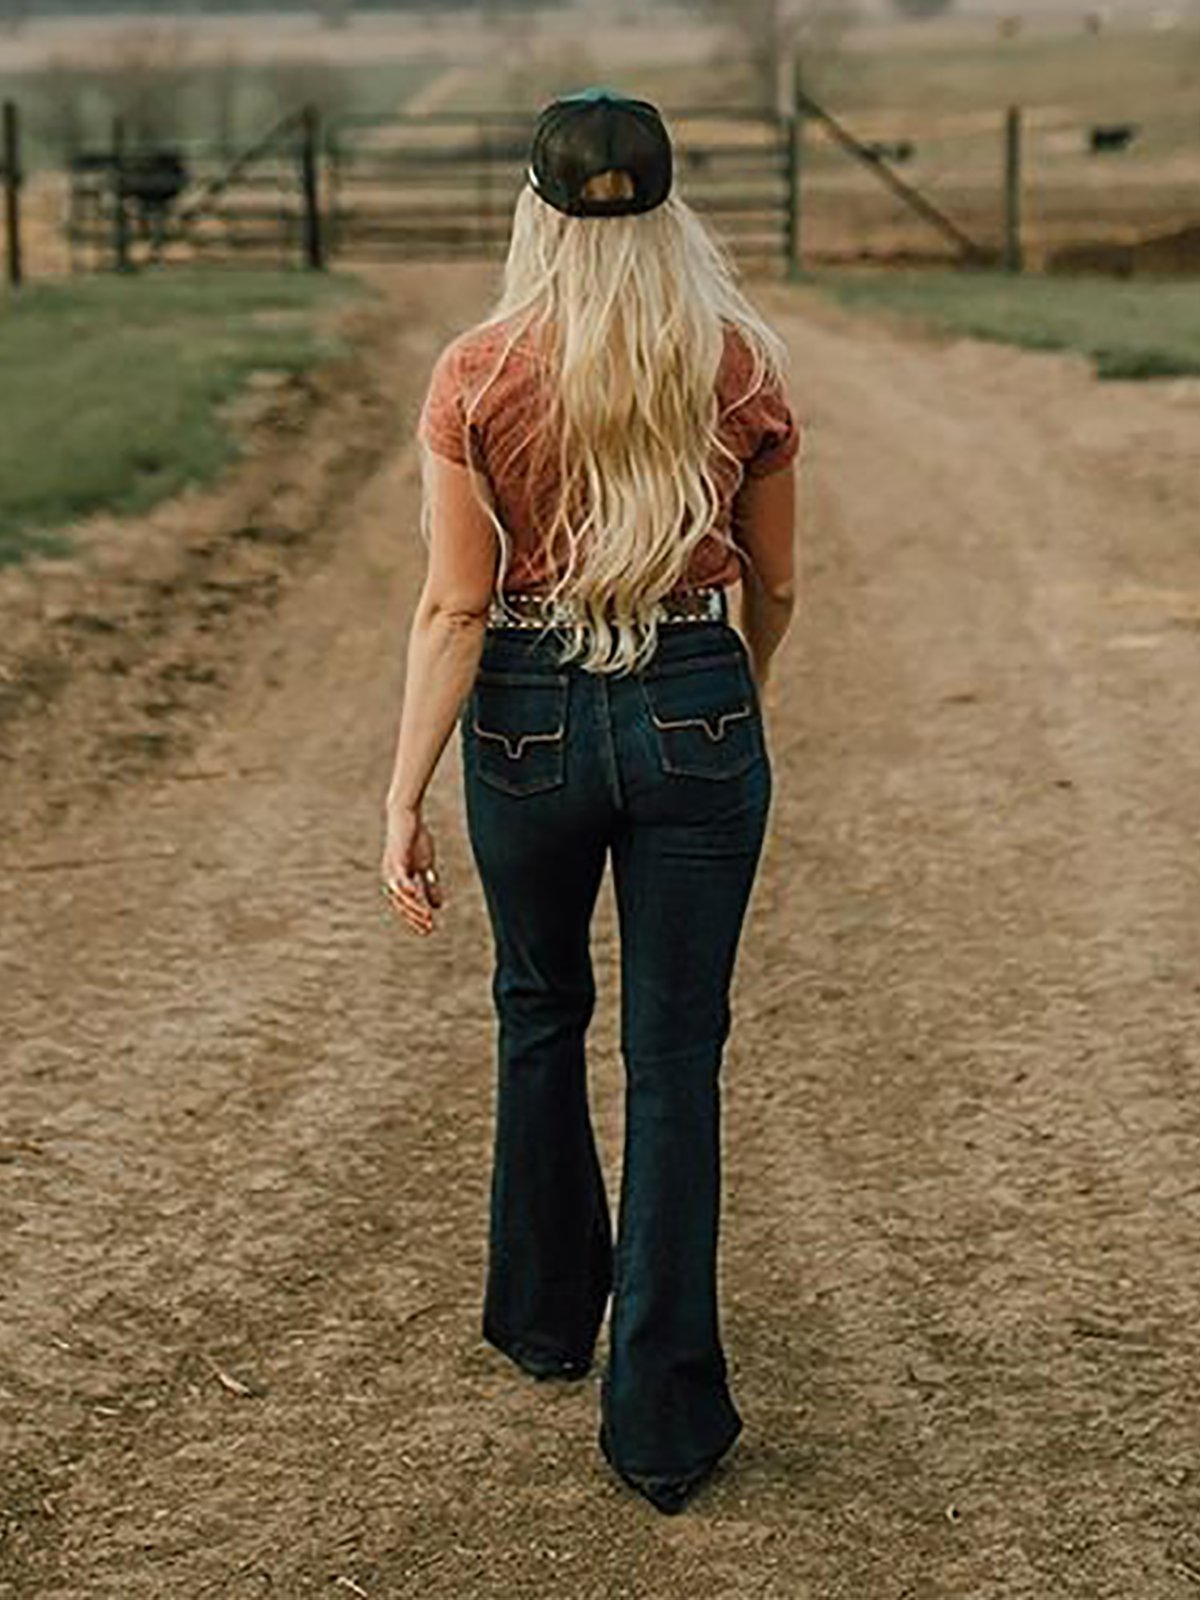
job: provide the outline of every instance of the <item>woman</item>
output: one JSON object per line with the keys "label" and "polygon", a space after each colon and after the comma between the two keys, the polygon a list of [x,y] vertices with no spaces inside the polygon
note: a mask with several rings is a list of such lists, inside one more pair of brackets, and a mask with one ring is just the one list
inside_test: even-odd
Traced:
{"label": "woman", "polygon": [[[429,567],[410,631],[403,712],[387,808],[384,891],[412,929],[428,935],[444,902],[420,802],[456,721],[460,731],[468,830],[492,925],[499,1062],[483,1337],[535,1377],[584,1377],[612,1293],[609,1356],[600,1384],[600,1449],[619,1476],[662,1511],[677,1512],[741,1432],[718,1330],[716,1278],[720,1175],[719,1077],[736,949],[764,837],[772,780],[761,711],[769,664],[794,612],[794,461],[800,437],[782,385],[787,350],[738,290],[732,264],[673,189],[671,141],[656,108],[601,88],[558,99],[539,116],[496,310],[438,356],[420,420]],[[621,941],[621,1047],[626,1073],[626,1123],[616,1248],[586,1100],[585,1035],[596,997],[588,945],[591,914],[610,853]],[[742,634],[727,620],[727,586],[742,581]]]}

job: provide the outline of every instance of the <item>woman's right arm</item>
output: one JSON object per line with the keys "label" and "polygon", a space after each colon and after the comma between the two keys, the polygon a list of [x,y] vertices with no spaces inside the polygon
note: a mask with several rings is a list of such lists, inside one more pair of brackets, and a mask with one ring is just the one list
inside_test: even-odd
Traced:
{"label": "woman's right arm", "polygon": [[766,689],[771,659],[789,628],[796,604],[796,562],[795,555],[797,472],[794,458],[784,468],[759,476],[746,475],[734,503],[735,538],[751,560],[742,570],[740,626],[750,655],[753,674],[760,694]]}

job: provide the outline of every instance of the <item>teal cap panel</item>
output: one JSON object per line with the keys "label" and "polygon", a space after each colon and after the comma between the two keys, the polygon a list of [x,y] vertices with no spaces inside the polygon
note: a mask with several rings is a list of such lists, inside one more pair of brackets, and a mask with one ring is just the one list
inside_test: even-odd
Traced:
{"label": "teal cap panel", "polygon": [[581,101],[594,102],[604,100],[620,103],[630,103],[630,97],[614,89],[603,86],[590,86],[581,90],[556,97],[559,101]]}

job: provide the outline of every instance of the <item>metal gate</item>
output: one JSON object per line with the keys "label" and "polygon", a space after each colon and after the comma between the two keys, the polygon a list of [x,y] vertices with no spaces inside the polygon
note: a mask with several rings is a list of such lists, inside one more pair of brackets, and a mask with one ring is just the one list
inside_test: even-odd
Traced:
{"label": "metal gate", "polygon": [[[504,255],[534,127],[534,115],[498,111],[465,113],[447,111],[422,114],[345,114],[327,123],[323,143],[324,214],[329,255],[334,258],[411,259],[495,258]],[[751,110],[702,109],[670,112],[677,190],[707,220],[743,269],[786,274],[795,236],[796,120]]]}
{"label": "metal gate", "polygon": [[[345,114],[324,121],[311,105],[289,114],[233,159],[215,160],[198,148],[130,149],[116,122],[110,149],[78,156],[72,166],[68,231],[74,265],[130,267],[149,262],[265,257],[321,268],[328,260],[440,260],[501,257],[506,250],[536,116],[506,111]],[[794,114],[706,107],[670,113],[677,190],[711,226],[742,270],[791,278],[800,265],[803,128],[811,120],[946,241],[962,264],[987,264],[998,252],[978,244],[933,201],[899,176],[876,149],[864,143],[810,97],[797,95]]]}

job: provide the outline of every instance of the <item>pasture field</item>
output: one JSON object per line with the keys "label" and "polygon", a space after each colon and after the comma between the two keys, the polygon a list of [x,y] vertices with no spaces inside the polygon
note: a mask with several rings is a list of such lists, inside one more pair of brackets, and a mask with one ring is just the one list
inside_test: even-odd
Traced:
{"label": "pasture field", "polygon": [[[919,27],[869,20],[818,42],[806,58],[806,83],[861,138],[911,141],[915,152],[898,170],[983,243],[1000,237],[1004,108],[1023,107],[1026,258],[1035,271],[1053,250],[1075,241],[1133,239],[1195,221],[1200,175],[1200,135],[1194,111],[1200,95],[1200,21],[1186,19],[1167,32],[1128,14],[1097,35],[1064,18],[1002,39],[993,23],[975,16]],[[552,94],[587,81],[610,81],[671,107],[746,105],[760,93],[726,34],[695,18],[615,25],[580,16],[431,25],[369,17],[342,32],[323,33],[307,19],[198,19],[186,32],[193,45],[180,81],[178,136],[193,140],[258,135],[280,109],[309,95],[332,111],[533,109]],[[852,161],[819,124],[806,132],[804,241],[815,260],[927,253],[935,263],[946,256],[946,245],[860,165]],[[29,102],[30,167],[51,182],[53,117],[35,77],[53,50],[96,45],[102,33],[35,27],[0,48],[0,87]],[[1098,122],[1131,123],[1138,131],[1127,149],[1096,156],[1088,150],[1088,128]],[[91,138],[106,124],[94,76],[84,72],[76,110]]]}
{"label": "pasture field", "polygon": [[208,482],[237,455],[237,439],[220,423],[219,410],[234,398],[252,373],[285,374],[302,371],[344,348],[340,340],[320,330],[321,313],[363,292],[359,281],[341,274],[231,270],[179,270],[166,275],[104,276],[30,285],[0,316],[0,566],[30,553],[63,554],[71,547],[65,525],[98,510],[134,515],[192,484]]}
{"label": "pasture field", "polygon": [[1200,373],[1200,280],[1156,281],[1114,281],[1099,276],[1070,278],[985,272],[909,271],[841,272],[826,269],[808,277],[850,307],[896,314],[927,327],[1040,349],[1077,350],[1090,358],[1100,378],[1149,378]]}

